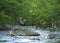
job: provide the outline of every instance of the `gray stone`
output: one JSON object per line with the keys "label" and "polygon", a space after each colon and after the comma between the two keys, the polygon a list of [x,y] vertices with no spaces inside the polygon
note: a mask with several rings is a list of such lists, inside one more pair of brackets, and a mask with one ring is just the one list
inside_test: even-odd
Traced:
{"label": "gray stone", "polygon": [[55,38],[55,34],[51,34],[51,33],[46,36],[47,39],[51,39]]}
{"label": "gray stone", "polygon": [[40,34],[36,32],[32,31],[28,29],[19,29],[15,28],[17,29],[12,29],[9,33],[9,35],[14,36],[40,36]]}
{"label": "gray stone", "polygon": [[41,40],[38,38],[33,38],[30,40]]}
{"label": "gray stone", "polygon": [[60,34],[57,34],[51,33],[47,35],[46,38],[49,39],[55,39],[53,38],[57,39],[60,39]]}
{"label": "gray stone", "polygon": [[7,40],[0,40],[0,42],[7,42]]}

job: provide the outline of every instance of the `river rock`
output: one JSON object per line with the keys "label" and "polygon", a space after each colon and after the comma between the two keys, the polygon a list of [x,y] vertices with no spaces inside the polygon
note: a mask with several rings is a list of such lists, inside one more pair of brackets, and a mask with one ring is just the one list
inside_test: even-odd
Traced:
{"label": "river rock", "polygon": [[30,40],[41,40],[38,38],[33,38]]}
{"label": "river rock", "polygon": [[51,33],[47,35],[46,38],[48,39],[52,39],[57,38],[55,39],[60,39],[60,34],[57,34]]}
{"label": "river rock", "polygon": [[32,31],[28,29],[19,29],[15,28],[17,29],[12,29],[9,33],[9,35],[14,36],[39,36],[40,34],[36,32]]}
{"label": "river rock", "polygon": [[25,36],[26,35],[23,31],[19,30],[11,30],[9,33],[9,35],[14,36]]}
{"label": "river rock", "polygon": [[7,42],[7,40],[0,40],[0,42]]}
{"label": "river rock", "polygon": [[51,33],[46,36],[47,39],[51,39],[55,38],[55,34],[51,34]]}

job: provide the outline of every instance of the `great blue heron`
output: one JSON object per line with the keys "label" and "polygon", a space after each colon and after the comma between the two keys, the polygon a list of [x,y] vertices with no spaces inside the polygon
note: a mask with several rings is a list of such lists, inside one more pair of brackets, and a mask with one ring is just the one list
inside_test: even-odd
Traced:
{"label": "great blue heron", "polygon": [[22,17],[18,18],[21,19],[19,21],[21,25],[25,25],[26,19],[23,19]]}

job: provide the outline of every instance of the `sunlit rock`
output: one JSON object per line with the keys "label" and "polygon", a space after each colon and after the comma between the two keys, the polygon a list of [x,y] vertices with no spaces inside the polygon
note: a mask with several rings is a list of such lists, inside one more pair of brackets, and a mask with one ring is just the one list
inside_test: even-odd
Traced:
{"label": "sunlit rock", "polygon": [[32,31],[28,29],[19,29],[15,28],[17,29],[12,29],[9,33],[9,35],[14,36],[39,36],[40,34],[36,32]]}
{"label": "sunlit rock", "polygon": [[14,29],[10,31],[9,35],[14,36],[25,36],[26,34],[22,31],[18,29]]}

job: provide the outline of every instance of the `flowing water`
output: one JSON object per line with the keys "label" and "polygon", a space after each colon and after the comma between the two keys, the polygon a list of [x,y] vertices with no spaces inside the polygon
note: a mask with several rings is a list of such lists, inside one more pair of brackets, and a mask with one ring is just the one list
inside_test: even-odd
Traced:
{"label": "flowing water", "polygon": [[[47,34],[50,33],[49,31],[46,30],[36,30],[35,28],[34,31],[38,32],[40,34],[40,36],[10,36],[8,35],[9,31],[0,31],[0,43],[58,43],[58,41],[60,41],[60,39],[47,39],[45,38]],[[60,33],[60,32],[53,32],[53,33]],[[37,39],[37,40],[31,40],[34,39],[34,38]],[[40,39],[38,40],[38,39]],[[59,43],[60,43],[60,42]]]}

